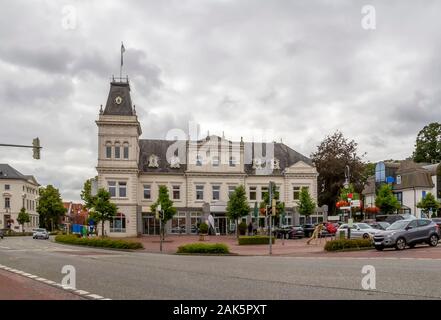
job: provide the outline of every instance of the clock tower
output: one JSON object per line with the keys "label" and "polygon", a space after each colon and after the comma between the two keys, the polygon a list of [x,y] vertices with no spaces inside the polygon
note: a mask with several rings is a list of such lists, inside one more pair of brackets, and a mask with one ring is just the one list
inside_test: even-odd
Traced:
{"label": "clock tower", "polygon": [[98,187],[108,190],[111,195],[111,200],[118,206],[118,215],[110,223],[106,221],[105,228],[107,235],[124,237],[137,235],[137,188],[139,172],[138,166],[139,160],[139,137],[142,133],[139,121],[138,121],[135,108],[132,104],[128,78],[117,81],[112,80],[105,108],[100,107],[99,118],[96,122],[98,129],[98,163],[96,168],[98,173]]}

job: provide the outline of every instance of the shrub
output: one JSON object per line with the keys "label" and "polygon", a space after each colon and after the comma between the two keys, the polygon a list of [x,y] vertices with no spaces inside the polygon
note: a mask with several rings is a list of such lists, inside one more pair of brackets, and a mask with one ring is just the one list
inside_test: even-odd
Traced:
{"label": "shrub", "polygon": [[324,248],[327,251],[335,251],[351,249],[370,248],[372,247],[372,241],[369,239],[338,239],[336,240],[332,240],[327,242]]}
{"label": "shrub", "polygon": [[6,230],[4,231],[4,235],[5,237],[12,236],[31,236],[34,234],[31,232],[17,232],[13,230]]}
{"label": "shrub", "polygon": [[227,245],[226,244],[218,243],[214,244],[196,243],[191,243],[178,247],[177,253],[194,253],[215,254],[227,254],[229,253],[229,249]]}
{"label": "shrub", "polygon": [[199,226],[199,233],[202,234],[207,234],[208,232],[209,227],[208,226],[206,223],[201,223]]}
{"label": "shrub", "polygon": [[246,222],[241,222],[238,226],[238,230],[240,235],[245,235],[247,230],[247,226]]}
{"label": "shrub", "polygon": [[[239,237],[239,245],[252,245],[265,244],[269,244],[269,236],[263,236],[257,235],[259,236],[243,236]],[[275,241],[275,237],[272,237],[272,242],[274,245]]]}
{"label": "shrub", "polygon": [[143,247],[142,243],[138,242],[130,241],[119,239],[114,239],[98,237],[94,238],[82,238],[75,235],[57,235],[54,241],[67,244],[82,245],[87,246],[107,248],[128,249],[142,249]]}

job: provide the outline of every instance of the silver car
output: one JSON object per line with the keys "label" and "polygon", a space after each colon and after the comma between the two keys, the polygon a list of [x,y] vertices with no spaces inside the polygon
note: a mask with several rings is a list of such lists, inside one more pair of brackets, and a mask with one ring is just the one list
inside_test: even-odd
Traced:
{"label": "silver car", "polygon": [[[361,238],[368,239],[380,231],[380,230],[376,229],[365,223],[354,223],[352,228],[351,226],[350,237],[353,238]],[[349,225],[347,224],[342,224],[337,230],[337,236],[339,236],[341,232],[345,232],[345,237],[349,236],[348,235],[348,229]]]}
{"label": "silver car", "polygon": [[397,221],[391,225],[384,231],[378,232],[374,237],[374,245],[377,250],[382,250],[388,247],[394,247],[398,250],[403,250],[408,246],[412,248],[419,243],[426,243],[433,247],[437,246],[440,235],[439,226],[434,222],[428,219],[416,219],[412,220],[401,220]]}
{"label": "silver car", "polygon": [[33,239],[49,239],[49,234],[46,229],[42,228],[38,228],[33,230]]}

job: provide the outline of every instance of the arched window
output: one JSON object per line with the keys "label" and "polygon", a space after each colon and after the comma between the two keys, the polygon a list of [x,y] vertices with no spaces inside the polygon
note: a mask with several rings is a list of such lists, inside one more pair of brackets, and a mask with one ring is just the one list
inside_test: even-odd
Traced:
{"label": "arched window", "polygon": [[129,159],[129,144],[128,142],[124,142],[123,147],[123,158],[125,159]]}
{"label": "arched window", "polygon": [[115,144],[115,158],[118,159],[121,157],[120,150],[120,144],[121,143],[117,142]]}
{"label": "arched window", "polygon": [[112,157],[112,148],[111,143],[112,142],[108,141],[106,143],[106,158],[109,159]]}
{"label": "arched window", "polygon": [[202,157],[201,155],[197,155],[196,160],[196,166],[202,166]]}
{"label": "arched window", "polygon": [[125,214],[118,212],[110,221],[110,232],[126,232],[126,219]]}

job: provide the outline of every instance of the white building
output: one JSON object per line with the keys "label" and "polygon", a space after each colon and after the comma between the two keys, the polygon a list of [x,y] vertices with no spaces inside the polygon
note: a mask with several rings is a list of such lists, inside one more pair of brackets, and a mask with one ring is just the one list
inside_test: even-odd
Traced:
{"label": "white building", "polygon": [[[245,185],[251,208],[262,200],[263,193],[267,192],[269,180],[276,183],[281,199],[286,205],[286,224],[298,224],[300,219],[297,209],[300,187],[307,187],[315,201],[317,197],[317,171],[312,165],[311,160],[281,143],[260,144],[262,143],[233,142],[217,136],[208,136],[197,141],[140,139],[142,130],[131,101],[129,81],[111,81],[110,90],[105,108],[100,110],[100,114],[96,123],[98,127],[98,186],[106,188],[112,194],[112,201],[118,206],[118,215],[110,223],[106,223],[105,228],[108,235],[116,237],[135,236],[139,234],[158,234],[159,225],[149,207],[157,200],[159,185],[168,186],[170,197],[177,208],[177,214],[167,225],[167,232],[172,233],[195,233],[197,223],[206,219],[208,210],[214,217],[216,226],[221,234],[227,233],[230,225],[225,212],[229,194],[239,185]],[[263,224],[263,217],[259,217],[260,223]],[[247,220],[252,220],[251,213]]]}
{"label": "white building", "polygon": [[34,228],[39,226],[39,216],[36,210],[37,206],[39,192],[38,191],[39,184],[33,176],[29,175],[24,175],[19,172],[7,164],[0,164],[0,185],[1,199],[2,201],[0,205],[0,229],[10,229],[17,232],[22,231],[17,219],[19,213],[22,208],[26,209],[30,216],[30,222],[25,224],[24,227],[25,231],[30,231]]}
{"label": "white building", "polygon": [[431,193],[440,201],[441,193],[439,179],[437,175],[438,164],[427,165],[414,163],[413,161],[408,160],[399,162],[381,162],[377,163],[375,176],[369,178],[368,183],[363,192],[365,199],[365,207],[370,207],[375,206],[375,198],[376,190],[381,183],[386,183],[387,180],[390,179],[394,195],[396,196],[401,205],[399,212],[412,214],[419,218],[421,217],[421,209],[417,208],[417,204],[424,198],[427,193]]}

